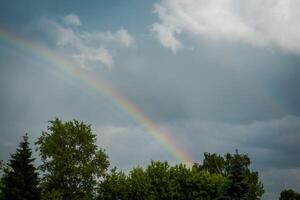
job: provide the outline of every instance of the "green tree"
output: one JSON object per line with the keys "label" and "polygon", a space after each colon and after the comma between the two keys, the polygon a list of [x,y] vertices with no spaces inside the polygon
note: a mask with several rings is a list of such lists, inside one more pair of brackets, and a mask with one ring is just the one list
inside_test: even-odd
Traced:
{"label": "green tree", "polygon": [[202,164],[201,169],[206,171],[210,173],[214,173],[221,174],[225,175],[226,174],[225,169],[226,169],[225,164],[226,166],[226,161],[222,156],[215,154],[210,154],[206,152],[204,154],[203,166]]}
{"label": "green tree", "polygon": [[180,164],[178,165],[176,165],[170,168],[170,175],[172,190],[172,199],[177,200],[182,200],[182,199],[186,200],[190,199],[191,194],[189,194],[193,191],[191,190],[192,186],[191,178],[192,174],[190,169],[185,166],[187,165]]}
{"label": "green tree", "polygon": [[140,167],[137,167],[130,171],[128,179],[129,194],[128,199],[133,200],[142,200],[149,199],[151,196],[151,188],[150,179],[148,175],[144,170],[144,169]]}
{"label": "green tree", "polygon": [[65,122],[63,122],[57,118],[49,123],[47,131],[43,132],[36,142],[37,148],[41,157],[42,164],[39,168],[44,172],[42,182],[42,191],[44,196],[66,200],[81,200],[94,198],[97,181],[102,177],[103,177],[109,165],[108,158],[104,151],[96,146],[96,135],[92,133],[90,126],[76,120]]}
{"label": "green tree", "polygon": [[247,176],[246,181],[249,185],[249,190],[247,194],[247,199],[250,200],[257,200],[261,199],[261,197],[264,193],[265,191],[262,183],[259,179],[258,172],[252,172],[248,169],[246,173],[247,173]]}
{"label": "green tree", "polygon": [[197,165],[194,165],[192,168],[189,183],[190,181],[191,187],[191,195],[189,199],[194,200],[209,200],[218,199],[223,193],[227,178],[225,177],[221,174],[213,174],[203,170]]}
{"label": "green tree", "polygon": [[172,193],[172,189],[171,185],[170,180],[169,164],[165,161],[166,162],[155,161],[151,161],[151,164],[147,167],[146,171],[148,178],[149,176],[150,185],[151,183],[150,190],[151,194],[149,198],[151,199],[160,200],[167,200],[171,199]]}
{"label": "green tree", "polygon": [[279,200],[300,200],[300,194],[290,189],[288,190],[284,190],[281,192]]}
{"label": "green tree", "polygon": [[230,161],[230,164],[226,170],[228,174],[228,183],[227,183],[223,197],[220,199],[237,200],[247,200],[247,195],[249,192],[250,186],[248,182],[247,181],[247,175],[248,163],[249,163],[247,159],[241,159],[241,157],[237,152],[234,156],[228,155],[229,158],[226,160]]}
{"label": "green tree", "polygon": [[99,194],[98,199],[101,200],[126,200],[128,199],[129,187],[128,189],[127,179],[126,175],[121,171],[117,171],[116,167],[112,169],[110,173],[105,176],[105,178],[100,185],[99,190]]}
{"label": "green tree", "polygon": [[32,151],[29,146],[28,138],[27,133],[23,138],[18,147],[15,154],[12,154],[6,168],[5,166],[4,173],[2,179],[1,191],[2,191],[1,199],[6,200],[40,200],[40,192],[38,186],[39,183],[38,174],[33,164],[34,158],[32,158]]}
{"label": "green tree", "polygon": [[[132,194],[140,194],[138,198],[131,197],[128,199],[147,200],[157,200],[161,199],[176,200],[210,200],[218,198],[222,194],[226,180],[224,176],[220,174],[211,174],[197,167],[189,168],[185,165],[181,164],[170,167],[167,162],[152,161],[148,166],[144,172],[142,168],[137,168],[134,173],[131,172],[130,175],[129,182],[135,180],[131,185],[133,192]],[[136,174],[134,175],[139,178],[134,178],[133,174]]]}
{"label": "green tree", "polygon": [[147,167],[146,170],[140,167],[135,168],[129,172],[127,176],[122,172],[118,172],[115,168],[108,174],[106,175],[99,188],[99,200],[114,200],[118,199],[123,200],[159,200],[163,199],[174,200],[209,200],[218,199],[223,193],[227,178],[220,174],[212,174],[203,170],[198,165],[190,168],[183,164],[181,164],[170,167],[167,162],[152,161]]}
{"label": "green tree", "polygon": [[249,186],[249,189],[247,195],[247,200],[256,200],[260,199],[264,192],[264,188],[262,183],[259,179],[258,172],[254,172],[249,169],[249,167],[251,163],[250,159],[247,155],[243,155],[239,154],[238,155],[237,157],[230,154],[227,154],[223,157],[219,155],[215,154],[204,153],[204,156],[203,165],[199,165],[199,168],[206,171],[210,173],[222,174],[224,176],[228,177],[230,172],[229,173],[229,169],[230,169],[234,159],[239,159],[241,163],[243,163],[245,167],[246,172],[246,182]]}

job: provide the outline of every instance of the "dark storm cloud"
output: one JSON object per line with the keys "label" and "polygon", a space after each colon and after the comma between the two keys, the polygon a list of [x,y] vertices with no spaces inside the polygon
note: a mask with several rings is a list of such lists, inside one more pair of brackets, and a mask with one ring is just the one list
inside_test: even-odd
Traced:
{"label": "dark storm cloud", "polygon": [[[150,114],[153,119],[162,120],[166,121],[178,118],[197,118],[205,120],[212,120],[247,123],[257,120],[262,120],[275,118],[284,116],[289,114],[298,115],[297,110],[286,109],[286,107],[297,107],[296,103],[291,106],[289,102],[298,100],[299,96],[295,91],[296,86],[299,82],[299,79],[294,79],[294,85],[289,87],[289,78],[284,79],[279,78],[281,73],[293,74],[294,78],[300,72],[294,68],[300,63],[296,58],[292,63],[291,60],[285,60],[285,56],[277,52],[271,52],[253,49],[242,46],[220,44],[217,46],[205,43],[200,47],[193,51],[186,53],[179,53],[175,56],[161,49],[157,50],[157,46],[151,44],[153,40],[148,40],[148,43],[140,42],[137,51],[143,51],[142,55],[136,51],[131,54],[125,54],[126,58],[120,57],[116,58],[116,66],[107,77],[121,91],[139,106]],[[278,86],[285,87],[283,91]],[[239,57],[235,54],[239,51]]]}
{"label": "dark storm cloud", "polygon": [[[275,168],[279,169],[283,168],[287,169],[300,167],[300,163],[297,157],[300,150],[298,144],[300,140],[300,118],[295,116],[286,116],[282,118],[262,121],[258,121],[248,124],[239,124],[219,122],[197,121],[178,121],[167,125],[174,131],[179,141],[184,141],[187,148],[190,148],[190,152],[193,152],[194,156],[201,161],[203,152],[216,152],[220,153],[225,152],[234,152],[236,148],[245,153],[249,153],[250,157],[253,158],[253,163],[256,168]],[[188,133],[189,137],[184,136]]]}
{"label": "dark storm cloud", "polygon": [[299,180],[300,169],[299,154],[300,150],[299,146],[300,136],[300,118],[295,116],[286,116],[282,118],[262,121],[258,121],[248,124],[238,124],[219,122],[191,121],[179,121],[166,125],[176,136],[177,140],[182,142],[185,148],[189,150],[194,156],[197,162],[201,163],[203,158],[203,152],[210,152],[222,154],[226,152],[234,153],[235,149],[239,149],[239,153],[246,153],[250,156],[252,163],[252,168],[258,171],[266,189],[266,193],[263,199],[277,199],[280,191],[286,188],[300,189]]}

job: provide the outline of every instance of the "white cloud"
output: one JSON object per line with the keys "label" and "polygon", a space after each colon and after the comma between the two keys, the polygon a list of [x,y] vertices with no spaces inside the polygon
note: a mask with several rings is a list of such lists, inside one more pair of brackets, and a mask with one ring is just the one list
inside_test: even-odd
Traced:
{"label": "white cloud", "polygon": [[119,45],[120,45],[124,47],[130,47],[134,44],[134,40],[133,36],[129,34],[129,33],[126,29],[122,28],[114,32],[109,31],[103,32],[95,32],[97,33],[85,32],[80,34],[80,37],[85,40],[92,41],[102,41],[115,42]]}
{"label": "white cloud", "polygon": [[177,49],[183,46],[179,40],[175,37],[176,31],[174,31],[169,27],[167,27],[157,23],[156,22],[153,26],[152,30],[156,32],[159,40],[162,45],[167,48],[169,48],[175,53],[176,53]]}
{"label": "white cloud", "polygon": [[64,23],[68,25],[76,26],[80,26],[81,24],[81,22],[79,18],[76,14],[70,14],[63,17],[63,19]]}
{"label": "white cloud", "polygon": [[184,33],[193,38],[205,37],[215,40],[219,40],[238,41],[258,47],[277,47],[285,51],[300,53],[300,15],[298,11],[300,8],[300,2],[296,0],[246,0],[242,1],[228,0],[163,0],[155,6],[154,11],[160,19],[160,22],[154,23],[152,29],[157,35],[158,39],[163,46],[171,49],[174,53],[178,48],[183,46],[179,40],[179,36]]}
{"label": "white cloud", "polygon": [[123,29],[119,29],[114,35],[116,39],[116,40],[120,42],[120,44],[124,45],[125,47],[129,47],[133,44],[134,40],[132,36],[129,34],[127,30],[122,28]]}
{"label": "white cloud", "polygon": [[102,47],[98,48],[89,49],[78,54],[73,54],[72,56],[82,67],[86,67],[89,62],[95,63],[100,62],[110,69],[112,66],[114,61],[111,55],[108,51],[108,50],[101,46]]}
{"label": "white cloud", "polygon": [[134,38],[129,33],[126,29],[122,28],[114,32],[109,31],[103,32],[93,32],[81,31],[70,26],[66,26],[63,24],[78,26],[81,24],[78,16],[74,14],[71,14],[63,17],[64,24],[54,20],[44,19],[42,22],[43,28],[45,28],[48,34],[55,42],[57,46],[61,50],[72,59],[82,67],[90,70],[91,66],[95,66],[100,64],[109,69],[113,67],[114,61],[112,54],[110,52],[104,45],[113,47],[112,42],[113,42],[120,46],[128,48],[132,46],[134,42]]}

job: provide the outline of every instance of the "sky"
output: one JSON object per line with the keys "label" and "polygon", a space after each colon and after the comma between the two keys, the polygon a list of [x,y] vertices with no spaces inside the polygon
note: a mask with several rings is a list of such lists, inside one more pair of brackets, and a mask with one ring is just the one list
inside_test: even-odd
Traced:
{"label": "sky", "polygon": [[[181,162],[173,148],[168,147],[168,137],[158,139],[159,134],[168,132],[169,136],[181,151],[185,151],[195,161],[201,163],[205,152],[224,154],[228,152],[233,154],[236,149],[249,155],[252,161],[251,169],[258,171],[266,190],[263,199],[269,200],[278,198],[280,191],[289,188],[300,191],[300,95],[299,91],[300,79],[300,2],[296,0],[146,0],[142,1],[102,0],[84,2],[77,0],[30,0],[26,1],[2,0],[0,4],[0,30],[7,35],[0,34],[0,159],[6,160],[15,149],[23,135],[28,131],[32,144],[48,125],[48,121],[58,117],[65,121],[76,119],[90,124],[98,139],[97,144],[107,151],[111,165],[126,171],[137,165],[145,166],[152,160],[166,160],[173,164]],[[56,61],[47,59],[38,52],[32,50],[33,45],[72,64],[72,68],[91,75],[96,79],[96,84],[105,83],[115,92],[95,87],[86,80],[67,70]],[[148,124],[131,109],[126,109],[125,99],[147,118]],[[27,41],[22,45],[20,41]]]}

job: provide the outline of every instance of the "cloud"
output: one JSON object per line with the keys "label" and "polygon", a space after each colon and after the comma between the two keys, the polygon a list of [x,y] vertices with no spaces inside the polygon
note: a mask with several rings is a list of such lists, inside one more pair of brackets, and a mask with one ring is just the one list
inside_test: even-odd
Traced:
{"label": "cloud", "polygon": [[82,66],[85,67],[89,62],[93,62],[95,63],[100,62],[106,66],[107,68],[111,68],[114,62],[112,57],[108,50],[103,47],[99,47],[101,48],[94,49],[90,49],[84,52],[84,51],[78,54],[74,54],[72,55],[75,60]]}
{"label": "cloud", "polygon": [[[71,59],[81,66],[82,68],[89,69],[94,66],[96,68],[99,64],[109,69],[111,69],[114,63],[114,59],[111,53],[111,49],[115,46],[113,43],[119,45],[117,46],[128,48],[132,47],[134,40],[133,36],[129,34],[129,33],[126,29],[122,28],[114,32],[109,31],[103,32],[94,32],[82,31],[77,27],[75,30],[72,26],[80,26],[81,24],[80,20],[78,16],[74,14],[71,14],[63,17],[63,23],[61,23],[57,20],[49,19],[43,19],[41,23],[47,34],[55,43],[57,47]],[[111,48],[110,50],[105,46],[109,46]],[[67,26],[64,24],[71,25],[71,26]]]}
{"label": "cloud", "polygon": [[242,153],[246,153],[250,156],[252,163],[251,168],[258,171],[266,190],[266,193],[263,199],[278,199],[280,191],[287,188],[292,188],[296,190],[300,189],[299,179],[300,169],[299,153],[300,149],[299,145],[300,137],[300,117],[292,116],[286,116],[281,118],[261,121],[257,121],[247,124],[236,124],[219,122],[195,120],[179,121],[173,123],[165,124],[177,140],[193,154],[197,161],[201,163],[203,158],[203,152],[215,152],[221,154],[228,152],[234,153],[234,149],[238,149]]}
{"label": "cloud", "polygon": [[64,23],[68,25],[76,26],[80,26],[81,24],[81,22],[79,18],[76,14],[70,14],[63,17],[63,19]]}
{"label": "cloud", "polygon": [[153,24],[152,30],[156,32],[157,34],[157,36],[160,42],[163,46],[172,50],[174,52],[172,53],[176,53],[177,49],[183,46],[181,42],[175,37],[176,31],[173,31],[172,29],[162,25],[158,23],[154,23],[156,24]]}
{"label": "cloud", "polygon": [[271,169],[265,170],[260,173],[260,175],[264,181],[264,185],[267,189],[266,193],[264,194],[263,199],[273,200],[274,199],[279,199],[280,193],[283,190],[288,189],[292,189],[296,191],[300,191],[300,168],[294,168],[292,169]]}
{"label": "cloud", "polygon": [[116,40],[120,42],[120,44],[124,45],[125,47],[129,47],[133,44],[134,40],[132,36],[129,34],[127,30],[122,28],[122,29],[119,30],[113,35],[115,39]]}
{"label": "cloud", "polygon": [[[248,153],[253,161],[256,168],[275,169],[279,170],[288,169],[300,168],[300,162],[298,158],[298,153],[300,150],[298,143],[300,140],[300,118],[295,116],[286,116],[279,119],[266,120],[262,121],[258,121],[248,124],[235,124],[220,122],[197,120],[182,120],[157,124],[161,126],[172,133],[176,141],[180,141],[183,147],[187,148],[198,163],[202,161],[203,152],[216,152],[222,154],[229,152],[234,152],[237,148],[243,153]],[[141,126],[106,126],[104,127],[98,126],[100,131],[96,131],[103,133],[101,137],[105,146],[109,149],[117,148],[122,145],[121,143],[130,145],[133,138],[140,140],[134,144],[144,146],[144,151],[142,155],[155,156],[151,147],[147,148],[145,144],[150,141],[157,143]],[[157,148],[167,152],[167,149],[161,148],[158,143],[156,147]],[[136,145],[132,150],[136,149]]]}
{"label": "cloud", "polygon": [[155,6],[154,11],[158,16],[160,20],[152,25],[152,29],[156,34],[158,39],[163,46],[171,49],[174,53],[179,48],[183,46],[179,38],[183,33],[195,39],[206,38],[214,40],[219,40],[234,41],[252,45],[256,47],[277,47],[285,51],[296,53],[300,53],[300,26],[298,22],[300,18],[299,12],[300,4],[298,0],[288,0],[284,1],[278,0],[247,0],[243,1],[225,0],[163,0]]}
{"label": "cloud", "polygon": [[[300,118],[295,116],[284,116],[283,118],[276,119],[257,121],[247,124],[239,124],[197,120],[179,121],[168,125],[172,132],[176,134],[180,141],[184,141],[186,146],[192,147],[189,152],[194,152],[195,157],[202,157],[202,152],[232,152],[237,148],[243,152],[247,152],[255,161],[255,165],[259,167],[285,169],[300,168],[300,161],[297,159],[300,148],[298,144],[300,140]],[[181,135],[181,133],[185,133],[189,134],[189,138],[185,135]]]}
{"label": "cloud", "polygon": [[109,31],[103,32],[98,32],[94,33],[86,32],[80,34],[80,37],[86,40],[93,41],[102,41],[115,42],[119,45],[120,45],[124,47],[132,47],[135,41],[133,37],[126,29],[122,28],[114,32]]}

